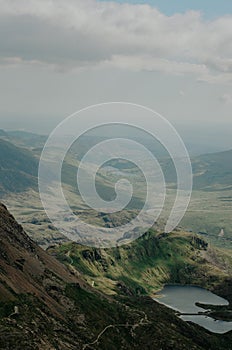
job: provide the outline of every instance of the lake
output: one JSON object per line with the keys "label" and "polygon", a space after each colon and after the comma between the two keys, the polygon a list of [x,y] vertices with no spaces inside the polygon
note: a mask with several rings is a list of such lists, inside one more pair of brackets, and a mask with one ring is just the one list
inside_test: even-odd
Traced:
{"label": "lake", "polygon": [[163,288],[157,295],[154,299],[158,302],[163,304],[181,313],[193,314],[195,315],[183,315],[179,316],[182,320],[186,321],[190,321],[195,323],[214,333],[220,333],[222,334],[232,330],[232,322],[230,322],[219,320],[214,320],[213,318],[203,315],[199,315],[197,313],[207,311],[202,308],[195,305],[198,301],[203,304],[220,305],[230,305],[226,299],[222,298],[207,290],[200,287],[188,286],[168,285]]}

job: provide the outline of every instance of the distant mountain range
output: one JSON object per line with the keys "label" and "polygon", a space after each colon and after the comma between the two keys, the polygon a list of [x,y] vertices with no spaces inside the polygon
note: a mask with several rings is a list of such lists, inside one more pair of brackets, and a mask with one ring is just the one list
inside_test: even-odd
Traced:
{"label": "distant mountain range", "polygon": [[0,193],[3,194],[9,192],[22,192],[30,188],[36,189],[37,183],[38,161],[30,151],[16,146],[10,142],[0,139]]}
{"label": "distant mountain range", "polygon": [[232,189],[232,150],[221,152],[218,153],[208,154],[197,157],[192,159],[193,171],[195,175],[194,179],[195,188],[200,189],[205,189],[211,190],[216,189],[219,187],[223,187]]}
{"label": "distant mountain range", "polygon": [[[0,129],[0,189],[1,193],[8,192],[18,192],[26,190],[28,188],[35,188],[37,183],[38,161],[41,150],[46,140],[45,136],[19,131],[11,132],[6,132]],[[194,189],[214,191],[214,190],[232,188],[232,150],[221,152],[208,154],[192,158]],[[172,161],[159,149],[160,163],[164,172],[167,183],[172,184],[176,183],[176,175],[174,166]],[[92,137],[83,138],[80,144],[72,147],[72,152],[80,159],[87,150],[97,142],[102,139]],[[76,173],[77,167],[66,162],[63,171],[63,181],[73,187],[76,180]],[[100,178],[100,186],[103,186],[104,179]],[[106,188],[110,189],[110,184],[106,182]],[[112,165],[117,168],[117,161]],[[132,164],[128,164],[129,170]]]}
{"label": "distant mountain range", "polygon": [[0,138],[13,143],[15,145],[27,148],[32,148],[43,147],[44,144],[47,138],[47,136],[43,135],[39,135],[34,133],[22,131],[21,130],[17,131],[5,131],[1,129],[0,130]]}

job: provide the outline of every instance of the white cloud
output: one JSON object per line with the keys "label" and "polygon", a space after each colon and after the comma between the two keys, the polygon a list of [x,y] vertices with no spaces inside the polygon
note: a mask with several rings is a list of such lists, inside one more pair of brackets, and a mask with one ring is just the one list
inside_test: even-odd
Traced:
{"label": "white cloud", "polygon": [[232,104],[232,94],[227,93],[227,94],[222,95],[220,99],[224,104]]}
{"label": "white cloud", "polygon": [[190,11],[184,14],[176,14],[170,17],[166,16],[148,5],[139,5],[119,4],[115,2],[100,2],[93,0],[29,0],[0,0],[0,29],[1,63],[14,64],[22,62],[33,64],[41,63],[59,67],[72,67],[76,68],[88,66],[97,67],[109,66],[138,71],[143,70],[161,71],[170,74],[194,74],[198,79],[213,82],[218,81],[231,82],[232,64],[232,16],[225,16],[212,21],[204,21],[198,12]]}
{"label": "white cloud", "polygon": [[155,56],[149,55],[142,55],[136,54],[138,55],[132,55],[128,56],[122,55],[113,55],[109,61],[104,61],[103,64],[105,66],[114,67],[124,69],[131,69],[137,71],[157,71],[169,74],[173,74],[180,75],[188,73],[199,75],[203,75],[208,74],[208,70],[206,65],[202,64],[198,64],[168,59],[163,58],[159,58]]}

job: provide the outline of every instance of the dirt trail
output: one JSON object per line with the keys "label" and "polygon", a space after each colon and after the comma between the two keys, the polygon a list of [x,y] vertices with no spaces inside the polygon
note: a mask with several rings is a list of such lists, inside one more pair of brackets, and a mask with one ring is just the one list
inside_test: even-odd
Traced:
{"label": "dirt trail", "polygon": [[93,342],[86,344],[84,344],[82,350],[84,350],[96,344],[102,336],[108,329],[113,328],[130,327],[132,328],[132,331],[136,328],[143,325],[150,323],[148,320],[147,316],[145,312],[143,312],[144,317],[142,317],[138,323],[132,324],[114,324],[116,325],[111,324],[107,326],[99,333],[97,337]]}

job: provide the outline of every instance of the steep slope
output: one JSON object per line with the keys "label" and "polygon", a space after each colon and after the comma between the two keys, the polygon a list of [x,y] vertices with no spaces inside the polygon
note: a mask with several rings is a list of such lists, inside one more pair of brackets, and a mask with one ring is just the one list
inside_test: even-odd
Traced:
{"label": "steep slope", "polygon": [[66,287],[66,283],[77,283],[81,285],[81,280],[70,273],[64,266],[47,254],[30,239],[21,227],[8,212],[5,206],[0,205],[0,298],[1,302],[17,300],[19,295],[29,294],[35,297],[46,305],[54,315],[61,317],[66,310],[66,305],[62,303],[53,296]]}
{"label": "steep slope", "polygon": [[198,327],[186,323],[177,318],[173,312],[148,297],[137,297],[133,296],[116,299],[105,297],[86,285],[80,276],[76,275],[73,271],[69,272],[66,268],[31,241],[21,227],[8,212],[2,204],[0,210],[0,349],[8,350],[55,349],[61,350],[96,349],[106,350],[113,349],[168,349],[226,349],[232,340],[230,334],[220,337],[205,331]]}

